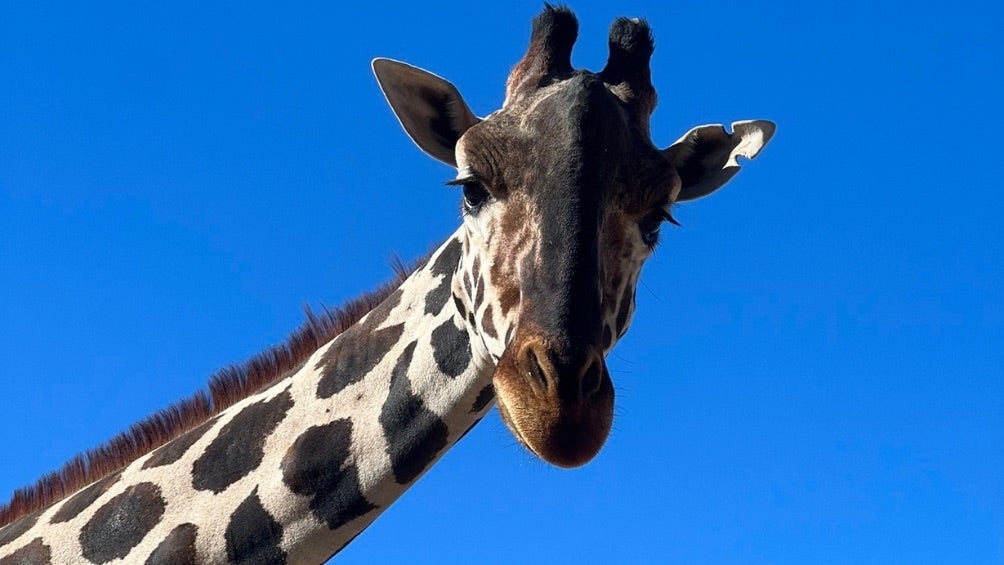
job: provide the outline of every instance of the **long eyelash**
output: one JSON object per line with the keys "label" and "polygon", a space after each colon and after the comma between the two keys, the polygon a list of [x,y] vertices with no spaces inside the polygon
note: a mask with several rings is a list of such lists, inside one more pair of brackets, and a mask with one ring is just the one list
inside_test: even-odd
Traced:
{"label": "long eyelash", "polygon": [[448,186],[462,186],[468,183],[475,182],[477,180],[473,177],[467,177],[463,178],[458,178],[449,180],[444,183]]}
{"label": "long eyelash", "polygon": [[663,220],[668,222],[676,226],[680,227],[682,225],[674,218],[673,218],[669,210],[663,209],[661,212],[661,216]]}

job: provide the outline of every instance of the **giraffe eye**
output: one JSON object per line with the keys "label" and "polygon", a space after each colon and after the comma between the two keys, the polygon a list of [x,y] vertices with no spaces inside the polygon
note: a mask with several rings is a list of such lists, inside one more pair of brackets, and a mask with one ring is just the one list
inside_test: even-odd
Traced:
{"label": "giraffe eye", "polygon": [[651,248],[654,248],[658,242],[659,238],[660,228],[662,222],[661,218],[653,219],[647,218],[639,224],[641,238],[644,244]]}
{"label": "giraffe eye", "polygon": [[465,213],[470,214],[476,213],[486,201],[490,198],[490,194],[482,183],[475,180],[463,181],[463,208]]}
{"label": "giraffe eye", "polygon": [[659,238],[660,229],[662,222],[666,221],[678,226],[680,225],[672,216],[668,209],[664,208],[660,208],[645,216],[639,223],[640,234],[643,242],[650,248],[654,248],[658,242]]}

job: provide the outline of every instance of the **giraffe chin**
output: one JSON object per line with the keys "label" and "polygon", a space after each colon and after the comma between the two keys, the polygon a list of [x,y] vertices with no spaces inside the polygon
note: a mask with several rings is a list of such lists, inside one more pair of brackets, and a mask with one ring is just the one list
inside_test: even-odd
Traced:
{"label": "giraffe chin", "polygon": [[499,410],[502,420],[521,444],[540,459],[561,468],[575,468],[588,463],[599,453],[609,434],[613,418],[614,392],[611,381],[604,365],[599,384],[590,395],[562,395],[557,392],[570,387],[542,385],[539,377],[525,371],[518,371],[508,351],[500,360],[493,378]]}

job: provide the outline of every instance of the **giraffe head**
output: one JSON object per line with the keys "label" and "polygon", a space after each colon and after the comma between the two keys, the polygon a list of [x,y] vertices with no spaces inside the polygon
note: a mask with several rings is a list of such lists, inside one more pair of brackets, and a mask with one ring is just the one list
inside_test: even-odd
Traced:
{"label": "giraffe head", "polygon": [[504,107],[483,119],[474,116],[453,85],[430,73],[396,61],[377,59],[373,65],[378,81],[404,129],[424,152],[458,169],[455,184],[463,188],[464,248],[453,282],[454,301],[496,365],[493,379],[501,416],[516,438],[533,453],[552,464],[572,468],[593,459],[605,442],[612,424],[614,390],[604,359],[617,340],[626,332],[634,310],[635,288],[643,262],[651,255],[673,203],[705,196],[726,183],[739,169],[736,157],[753,158],[773,135],[774,124],[764,121],[736,122],[730,135],[721,125],[696,127],[666,149],[658,149],[649,138],[649,119],[658,99],[650,80],[651,34],[645,21],[618,18],[610,29],[608,62],[600,73],[573,69],[569,58],[577,35],[577,20],[568,9],[547,7],[534,21],[529,49],[508,77]]}

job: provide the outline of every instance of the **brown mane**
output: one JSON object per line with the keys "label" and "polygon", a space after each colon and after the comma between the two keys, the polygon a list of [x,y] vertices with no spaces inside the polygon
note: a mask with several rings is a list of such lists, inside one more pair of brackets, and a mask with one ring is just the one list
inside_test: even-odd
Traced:
{"label": "brown mane", "polygon": [[317,313],[305,306],[306,321],[281,343],[272,346],[241,363],[223,368],[211,376],[205,388],[133,424],[129,428],[102,444],[75,456],[58,469],[41,477],[32,485],[16,489],[9,503],[0,506],[0,528],[20,518],[50,505],[94,482],[123,468],[137,459],[183,434],[300,366],[311,354],[357,322],[400,286],[406,278],[427,260],[427,256],[408,267],[396,259],[391,263],[396,277],[374,290],[347,301],[338,307]]}

